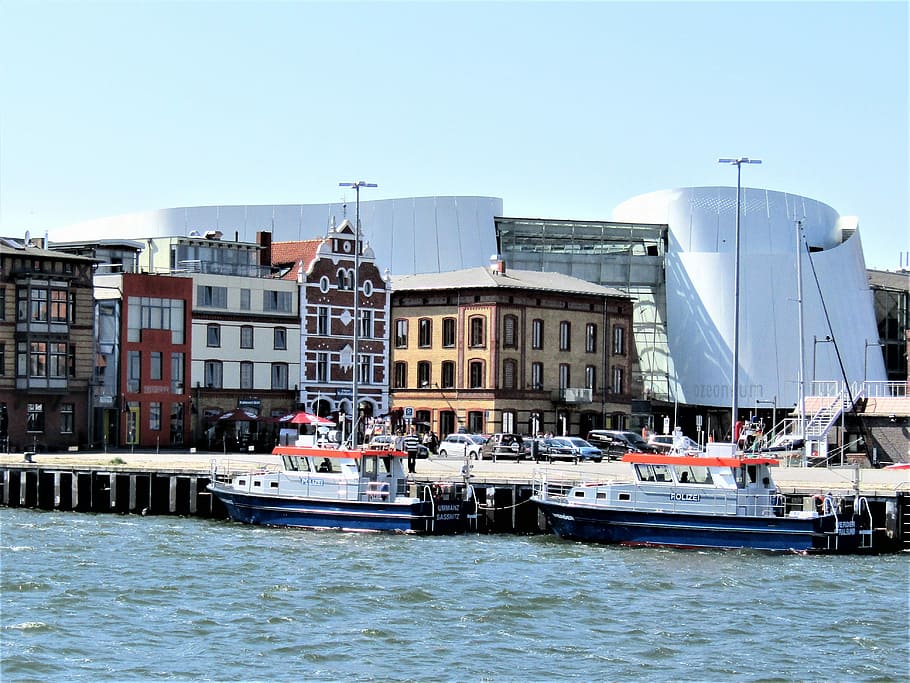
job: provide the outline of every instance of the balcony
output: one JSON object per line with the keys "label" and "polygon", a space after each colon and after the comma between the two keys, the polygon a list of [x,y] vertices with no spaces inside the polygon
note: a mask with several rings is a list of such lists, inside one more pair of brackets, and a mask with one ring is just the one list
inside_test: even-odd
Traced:
{"label": "balcony", "polygon": [[582,404],[591,403],[593,399],[593,390],[589,388],[575,388],[568,387],[559,389],[553,393],[553,403],[570,404]]}

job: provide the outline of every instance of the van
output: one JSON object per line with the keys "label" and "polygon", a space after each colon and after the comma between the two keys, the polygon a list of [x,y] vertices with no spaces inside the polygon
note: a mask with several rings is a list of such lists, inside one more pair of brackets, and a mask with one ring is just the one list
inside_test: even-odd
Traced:
{"label": "van", "polygon": [[654,446],[650,445],[637,433],[632,431],[595,429],[588,432],[587,441],[603,451],[604,457],[615,460],[630,452],[654,453],[659,451]]}

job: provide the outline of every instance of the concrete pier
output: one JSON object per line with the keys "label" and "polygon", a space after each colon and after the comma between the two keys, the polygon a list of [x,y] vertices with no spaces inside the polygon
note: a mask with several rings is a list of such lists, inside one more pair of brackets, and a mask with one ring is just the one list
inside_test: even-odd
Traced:
{"label": "concrete pier", "polygon": [[[221,472],[244,472],[256,465],[278,462],[272,454],[174,453],[88,453],[33,454],[28,461],[23,454],[0,454],[0,500],[4,506],[66,511],[195,516],[226,519],[226,512],[219,501],[206,490],[213,461]],[[534,469],[545,470],[550,480],[625,480],[630,473],[625,463],[612,462],[573,464],[502,460],[494,461],[471,461],[469,473],[480,506],[479,531],[490,533],[538,533],[542,524],[531,498]],[[910,549],[910,470],[861,469],[850,466],[839,468],[800,468],[783,466],[775,469],[775,481],[787,500],[788,509],[801,509],[812,504],[812,496],[829,492],[842,495],[857,492],[868,499],[878,540],[896,548]],[[418,461],[415,479],[418,483],[463,481],[464,460],[432,458]]]}

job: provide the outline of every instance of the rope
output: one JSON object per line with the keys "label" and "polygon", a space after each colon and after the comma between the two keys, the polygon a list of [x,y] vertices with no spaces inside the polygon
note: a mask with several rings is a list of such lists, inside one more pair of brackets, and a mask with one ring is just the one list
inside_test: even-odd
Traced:
{"label": "rope", "polygon": [[501,510],[507,510],[516,508],[527,503],[532,502],[530,498],[520,502],[512,505],[501,507],[490,506],[478,504],[477,508],[481,510],[490,510],[494,511]]}

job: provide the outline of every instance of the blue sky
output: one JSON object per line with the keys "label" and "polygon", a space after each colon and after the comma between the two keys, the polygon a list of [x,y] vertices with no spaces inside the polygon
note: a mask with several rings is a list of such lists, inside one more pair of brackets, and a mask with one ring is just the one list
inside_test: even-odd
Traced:
{"label": "blue sky", "polygon": [[868,266],[896,269],[902,251],[910,253],[908,221],[908,4],[903,2],[761,3],[332,2],[56,2],[1,0],[0,10],[0,235],[49,232],[52,239],[76,239],[58,228],[82,220],[158,208],[214,204],[326,203],[343,196],[337,182],[362,179],[380,184],[367,198],[437,195],[501,196],[508,216],[610,220],[613,207],[632,196],[660,189],[704,185],[736,185],[736,168],[716,164],[717,157],[752,156],[765,163],[743,168],[743,185],[785,191],[821,200],[843,215],[858,215]]}

